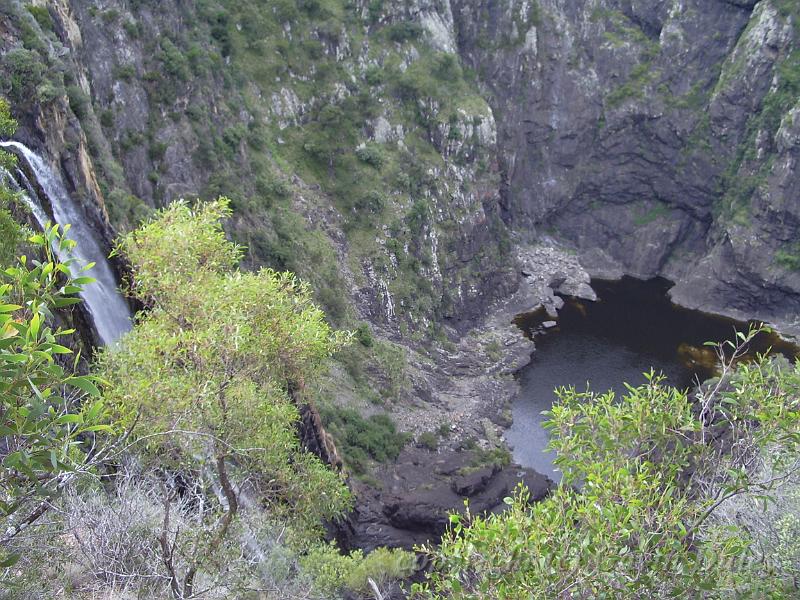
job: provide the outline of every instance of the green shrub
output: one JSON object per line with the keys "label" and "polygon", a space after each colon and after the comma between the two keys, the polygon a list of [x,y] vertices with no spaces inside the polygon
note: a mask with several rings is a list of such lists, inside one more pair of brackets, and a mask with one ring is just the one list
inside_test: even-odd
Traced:
{"label": "green shrub", "polygon": [[161,51],[158,56],[164,67],[165,74],[180,81],[185,81],[189,79],[190,72],[188,61],[183,51],[176,46],[168,37],[161,40]]}
{"label": "green shrub", "polygon": [[168,147],[168,144],[164,142],[154,142],[149,145],[148,151],[148,155],[151,161],[159,161],[163,159],[165,154]]}
{"label": "green shrub", "polygon": [[372,334],[371,329],[368,323],[362,323],[358,325],[355,331],[355,339],[363,346],[368,348],[373,346],[374,342]]}
{"label": "green shrub", "polygon": [[368,18],[370,23],[377,23],[380,19],[383,9],[383,0],[370,0],[368,7]]}
{"label": "green shrub", "polygon": [[354,208],[357,210],[358,216],[363,217],[370,214],[380,214],[386,206],[386,198],[378,190],[370,190],[370,191],[359,197],[354,204]]}
{"label": "green shrub", "polygon": [[422,29],[419,24],[406,21],[390,25],[386,29],[386,34],[389,40],[398,43],[403,43],[409,41],[418,39],[422,33]]}
{"label": "green shrub", "polygon": [[113,111],[109,109],[110,110],[104,110],[100,115],[100,122],[102,126],[108,128],[113,127],[114,121],[114,115]]}
{"label": "green shrub", "polygon": [[787,250],[778,250],[775,252],[774,261],[783,268],[794,271],[800,270],[800,246],[795,246]]}
{"label": "green shrub", "polygon": [[23,48],[15,48],[6,53],[2,60],[9,78],[11,99],[20,104],[29,103],[36,97],[36,90],[42,82],[45,71],[45,67],[37,53]]}
{"label": "green shrub", "polygon": [[105,203],[112,223],[119,231],[128,231],[137,226],[152,214],[152,209],[142,200],[122,189],[116,188],[107,194]]}
{"label": "green shrub", "polygon": [[388,583],[409,577],[414,571],[416,567],[416,558],[414,554],[400,549],[390,549],[383,547],[378,547],[360,561],[350,570],[345,579],[345,587],[354,592],[362,594],[370,593],[370,587],[367,580],[372,579],[380,589]]}
{"label": "green shrub", "polygon": [[370,65],[365,72],[365,81],[371,86],[376,86],[381,84],[384,80],[384,74],[383,69],[379,67],[374,65]]}
{"label": "green shrub", "polygon": [[119,17],[119,11],[116,9],[109,9],[101,13],[101,17],[106,24],[110,24],[115,22]]}
{"label": "green shrub", "polygon": [[126,65],[116,65],[112,70],[112,75],[115,79],[119,80],[128,81],[132,80],[136,75],[136,70],[133,64],[128,64]]}
{"label": "green shrub", "polygon": [[132,39],[137,39],[140,34],[139,25],[134,21],[128,20],[123,23],[123,28],[127,35]]}
{"label": "green shrub", "polygon": [[379,170],[380,170],[385,162],[385,156],[382,149],[378,144],[371,143],[358,147],[355,153],[358,159],[367,164]]}
{"label": "green shrub", "polygon": [[46,104],[64,95],[64,89],[60,82],[51,80],[45,80],[37,87],[36,94],[39,100],[42,104]]}
{"label": "green shrub", "polygon": [[417,439],[417,444],[426,449],[433,451],[437,450],[439,444],[439,440],[437,434],[433,432],[426,431],[420,434]]}
{"label": "green shrub", "polygon": [[228,56],[232,53],[233,47],[229,27],[229,16],[224,10],[219,10],[211,19],[211,37],[219,43],[222,56]]}
{"label": "green shrub", "polygon": [[346,590],[362,597],[370,594],[371,590],[367,579],[372,579],[380,589],[389,583],[410,577],[416,569],[416,558],[413,553],[400,549],[377,548],[365,557],[360,549],[346,555],[342,554],[332,542],[327,545],[319,545],[314,547],[300,559],[301,568],[312,578],[314,590],[327,598],[335,597]]}
{"label": "green shrub", "polygon": [[323,407],[320,411],[325,426],[331,432],[346,463],[358,474],[365,473],[370,458],[380,462],[395,460],[409,439],[408,434],[398,432],[392,419],[385,414],[373,415],[366,419],[353,409],[333,407]]}
{"label": "green shrub", "polygon": [[78,85],[73,84],[68,86],[66,90],[71,110],[80,121],[83,121],[88,115],[91,104],[89,98]]}
{"label": "green shrub", "polygon": [[54,27],[54,24],[51,16],[46,6],[27,5],[26,9],[34,18],[42,29],[46,31],[52,31]]}

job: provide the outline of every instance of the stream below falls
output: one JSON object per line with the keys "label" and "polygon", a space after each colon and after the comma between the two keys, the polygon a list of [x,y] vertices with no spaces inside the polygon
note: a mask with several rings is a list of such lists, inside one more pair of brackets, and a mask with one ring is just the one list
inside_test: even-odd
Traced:
{"label": "stream below falls", "polygon": [[[519,315],[515,323],[535,339],[536,349],[529,364],[518,372],[521,391],[512,408],[513,424],[506,434],[506,440],[513,448],[514,461],[559,481],[560,475],[553,465],[554,455],[546,450],[548,435],[542,424],[542,411],[548,410],[556,398],[555,388],[573,386],[582,392],[589,385],[594,392],[615,391],[619,397],[624,391],[623,382],[638,386],[646,381],[643,373],[652,369],[663,373],[670,385],[685,388],[714,375],[716,361],[714,350],[703,344],[707,341],[718,342],[735,338],[735,331],[747,331],[748,324],[679,307],[671,303],[666,294],[671,284],[661,278],[645,281],[626,277],[619,281],[592,280],[591,284],[598,297],[596,302],[566,297],[555,327],[543,328],[543,323],[550,319],[543,310]],[[770,348],[792,357],[797,356],[798,348],[773,334],[761,334],[751,345],[751,352],[763,352]]]}

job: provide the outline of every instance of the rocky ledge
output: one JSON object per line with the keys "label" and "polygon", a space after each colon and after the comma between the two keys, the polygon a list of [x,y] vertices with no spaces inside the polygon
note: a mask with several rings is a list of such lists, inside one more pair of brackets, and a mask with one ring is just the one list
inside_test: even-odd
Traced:
{"label": "rocky ledge", "polygon": [[410,549],[419,544],[437,540],[447,529],[449,512],[463,510],[465,499],[469,502],[470,510],[475,513],[498,511],[504,507],[503,499],[511,493],[520,481],[527,486],[534,501],[545,498],[554,483],[546,477],[531,470],[514,466],[502,467],[495,464],[479,465],[480,455],[469,451],[431,451],[419,448],[408,448],[402,452],[395,464],[386,466],[374,473],[376,481],[368,484],[355,480],[350,483],[359,500],[350,518],[339,527],[339,541],[347,548],[359,547],[368,551],[379,546],[397,546]]}
{"label": "rocky ledge", "polygon": [[340,526],[337,535],[344,546],[370,549],[382,545],[408,547],[436,539],[446,530],[449,513],[462,510],[466,499],[474,513],[502,510],[504,500],[521,481],[529,488],[532,500],[538,501],[549,493],[554,483],[543,475],[517,465],[499,466],[500,459],[507,450],[502,433],[511,424],[510,404],[520,390],[514,374],[529,362],[535,346],[513,322],[517,315],[544,307],[553,314],[562,302],[557,293],[595,299],[587,274],[573,255],[552,243],[519,248],[516,256],[520,281],[517,294],[486,309],[486,318],[460,339],[453,351],[428,354],[419,351],[410,353],[410,378],[416,393],[414,402],[398,404],[392,408],[392,417],[400,429],[419,436],[448,424],[450,432],[435,451],[415,446],[408,446],[393,464],[382,466],[372,473],[370,482],[352,479],[351,486],[357,497],[357,506],[347,521]]}

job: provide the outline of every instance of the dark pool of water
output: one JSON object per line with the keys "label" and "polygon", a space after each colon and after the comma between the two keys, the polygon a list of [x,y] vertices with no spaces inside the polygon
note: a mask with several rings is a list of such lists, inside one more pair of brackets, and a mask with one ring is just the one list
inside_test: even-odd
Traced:
{"label": "dark pool of water", "polygon": [[[705,346],[704,342],[734,339],[736,331],[746,331],[749,324],[681,308],[672,304],[666,294],[671,284],[662,278],[646,281],[626,278],[616,282],[593,280],[592,285],[598,296],[597,303],[568,298],[557,319],[558,326],[534,337],[537,348],[530,363],[518,373],[522,390],[513,407],[513,424],[505,436],[514,449],[514,461],[558,479],[552,464],[553,456],[545,451],[549,439],[542,425],[542,411],[549,409],[555,398],[554,390],[561,386],[572,386],[583,391],[589,385],[593,391],[602,392],[610,389],[619,394],[624,391],[623,381],[635,385],[645,382],[643,373],[652,367],[666,376],[669,384],[684,388],[713,375],[715,366],[713,350]],[[794,357],[798,349],[775,335],[761,335],[751,345],[752,352],[764,352],[769,348]],[[548,317],[540,311],[519,316],[516,322],[526,332],[534,334]]]}

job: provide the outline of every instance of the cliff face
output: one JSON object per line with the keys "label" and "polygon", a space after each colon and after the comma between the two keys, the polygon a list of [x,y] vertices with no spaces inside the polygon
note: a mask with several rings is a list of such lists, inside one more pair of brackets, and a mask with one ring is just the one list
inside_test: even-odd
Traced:
{"label": "cliff face", "polygon": [[479,72],[498,122],[498,144],[504,170],[503,203],[505,219],[513,229],[533,239],[547,233],[576,247],[582,263],[596,275],[666,276],[678,282],[672,297],[686,306],[748,318],[756,316],[773,320],[796,331],[800,283],[798,256],[798,116],[800,96],[800,10],[796,3],[779,1],[597,2],[529,1],[497,3],[462,1],[452,3],[463,60]]}
{"label": "cliff face", "polygon": [[[26,3],[8,0],[2,3],[5,88],[22,123],[21,136],[55,161],[74,160],[88,148],[99,185],[94,204],[105,202],[113,226],[125,230],[149,211],[175,199],[229,195],[237,214],[229,229],[232,236],[247,247],[247,263],[294,270],[310,282],[331,316],[342,324],[365,318],[398,336],[443,337],[442,322],[463,330],[490,301],[513,291],[516,284],[505,227],[499,217],[495,126],[492,112],[461,67],[454,51],[453,24],[446,5],[429,6],[329,1],[279,2],[107,2],[69,1]],[[75,180],[75,193],[88,197],[86,182]],[[428,18],[435,36],[418,23]],[[81,142],[63,141],[65,130]]]}
{"label": "cliff face", "polygon": [[312,283],[329,312],[342,323],[365,318],[398,338],[442,338],[442,323],[463,331],[495,300],[509,295],[519,284],[512,245],[554,240],[575,249],[581,262],[595,275],[663,275],[678,282],[672,297],[688,306],[745,317],[764,317],[793,330],[800,303],[800,256],[797,158],[800,146],[800,10],[793,0],[687,0],[668,2],[529,0],[408,0],[404,2],[317,0],[290,2],[68,0],[27,2],[2,0],[3,91],[14,103],[26,141],[62,164],[76,192],[91,206],[107,207],[113,226],[127,228],[148,211],[178,197],[231,195],[238,215],[229,232],[248,247],[248,263],[296,270]]}

